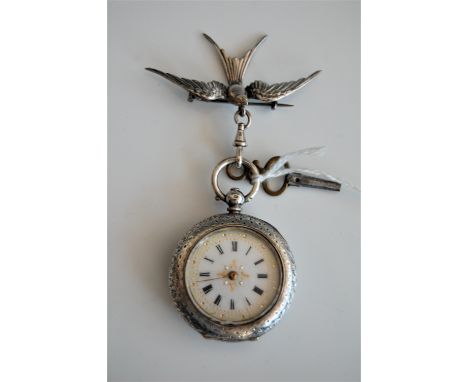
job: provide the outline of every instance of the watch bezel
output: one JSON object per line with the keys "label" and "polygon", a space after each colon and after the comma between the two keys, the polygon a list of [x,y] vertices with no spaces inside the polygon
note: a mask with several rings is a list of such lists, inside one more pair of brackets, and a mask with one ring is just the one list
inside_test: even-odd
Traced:
{"label": "watch bezel", "polygon": [[[212,216],[200,222],[190,229],[184,237],[178,244],[172,262],[169,277],[170,290],[174,303],[188,323],[206,338],[228,341],[234,341],[255,340],[276,326],[288,308],[293,296],[296,282],[296,276],[294,260],[292,254],[286,241],[278,231],[270,224],[253,216],[242,214],[222,214]],[[231,227],[240,227],[251,230],[262,236],[271,244],[278,254],[282,268],[282,284],[276,301],[267,312],[263,313],[261,317],[247,323],[237,324],[224,324],[209,317],[194,304],[187,289],[185,281],[185,266],[193,248],[207,235],[216,230]]]}

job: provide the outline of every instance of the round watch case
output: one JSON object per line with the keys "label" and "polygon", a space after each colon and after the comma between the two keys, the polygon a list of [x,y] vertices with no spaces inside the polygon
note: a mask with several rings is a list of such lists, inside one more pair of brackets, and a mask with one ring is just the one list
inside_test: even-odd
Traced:
{"label": "round watch case", "polygon": [[[178,244],[173,258],[169,275],[170,292],[177,308],[189,324],[206,338],[228,341],[234,341],[255,340],[276,326],[288,308],[293,296],[296,282],[295,263],[288,245],[286,241],[276,229],[267,222],[252,216],[236,213],[231,213],[212,216],[200,222],[193,227]],[[209,317],[199,310],[192,301],[185,285],[185,268],[188,259],[195,245],[208,234],[216,230],[231,227],[240,227],[251,230],[265,238],[274,248],[279,258],[282,269],[282,283],[276,300],[269,310],[259,317],[247,323],[237,324],[224,324]]]}

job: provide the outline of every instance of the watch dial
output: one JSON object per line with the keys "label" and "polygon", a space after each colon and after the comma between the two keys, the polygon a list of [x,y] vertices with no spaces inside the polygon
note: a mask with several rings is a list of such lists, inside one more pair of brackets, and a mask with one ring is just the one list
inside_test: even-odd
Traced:
{"label": "watch dial", "polygon": [[185,270],[185,283],[191,299],[196,306],[207,316],[224,324],[234,323],[238,324],[252,321],[260,317],[269,310],[276,301],[281,288],[282,281],[281,262],[273,246],[261,235],[249,229],[237,227],[219,229],[210,233],[197,243],[188,258]]}

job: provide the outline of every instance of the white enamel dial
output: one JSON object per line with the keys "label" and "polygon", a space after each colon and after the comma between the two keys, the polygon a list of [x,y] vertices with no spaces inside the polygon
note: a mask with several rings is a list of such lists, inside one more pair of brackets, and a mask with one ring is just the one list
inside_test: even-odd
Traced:
{"label": "white enamel dial", "polygon": [[188,258],[185,270],[185,283],[191,299],[201,312],[207,316],[224,324],[240,324],[255,320],[268,311],[276,301],[281,288],[282,276],[281,262],[273,246],[261,235],[249,229],[238,227],[230,227],[216,230],[207,235],[195,245]]}

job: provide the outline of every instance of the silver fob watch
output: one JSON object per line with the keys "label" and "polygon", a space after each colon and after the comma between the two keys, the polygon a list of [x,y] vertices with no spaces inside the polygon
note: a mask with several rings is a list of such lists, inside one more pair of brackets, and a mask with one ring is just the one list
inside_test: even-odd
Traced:
{"label": "silver fob watch", "polygon": [[179,243],[173,257],[169,276],[171,295],[178,309],[189,324],[206,338],[228,341],[255,340],[273,328],[281,319],[288,308],[293,296],[296,280],[294,260],[287,243],[280,233],[270,224],[258,218],[240,213],[242,205],[252,199],[258,191],[260,183],[254,179],[258,174],[257,167],[244,158],[242,163],[250,170],[252,177],[252,190],[245,196],[237,187],[224,194],[218,186],[218,177],[221,170],[237,161],[236,157],[224,159],[215,168],[212,175],[212,184],[217,197],[228,205],[228,213],[209,217],[194,226]]}

